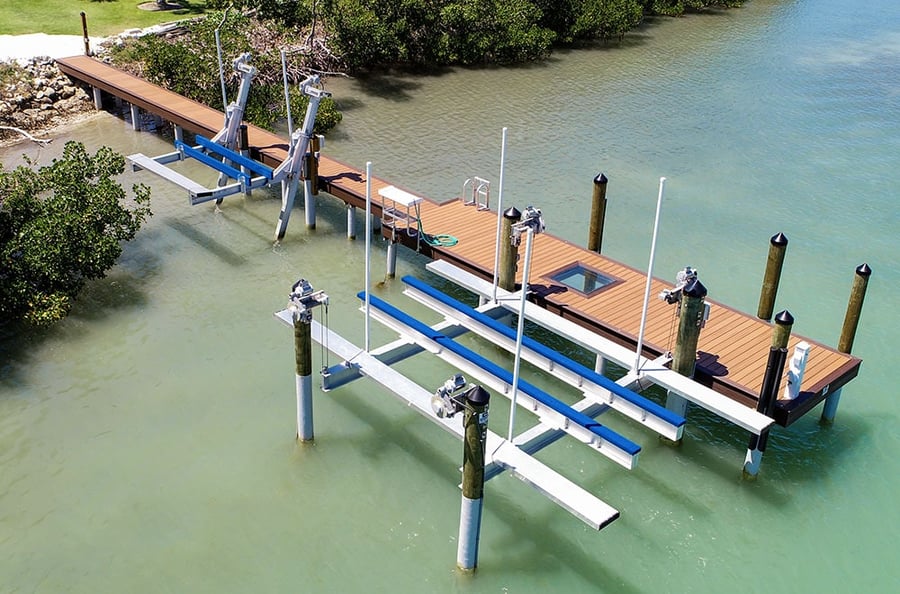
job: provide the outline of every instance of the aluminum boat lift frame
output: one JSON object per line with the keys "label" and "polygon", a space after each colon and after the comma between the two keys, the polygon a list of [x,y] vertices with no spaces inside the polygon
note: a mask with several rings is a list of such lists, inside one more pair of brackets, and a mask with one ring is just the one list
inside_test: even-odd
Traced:
{"label": "aluminum boat lift frame", "polygon": [[[251,57],[249,53],[244,53],[233,62],[233,68],[242,76],[236,100],[227,106],[223,128],[210,139],[196,135],[197,145],[193,146],[176,137],[175,151],[153,157],[138,153],[127,156],[134,171],[147,170],[186,190],[192,206],[213,200],[219,205],[225,197],[239,193],[249,194],[252,190],[280,182],[282,205],[274,236],[279,240],[284,236],[301,179],[308,177],[306,156],[312,139],[316,115],[321,100],[332,95],[317,87],[320,81],[319,75],[309,75],[298,87],[309,100],[302,127],[292,133],[286,158],[274,169],[249,157],[248,147],[240,146],[242,122],[252,81],[258,70],[249,64]],[[167,166],[167,164],[192,158],[219,172],[217,187],[208,188]]]}
{"label": "aluminum boat lift frame", "polygon": [[[564,368],[579,378],[575,381],[584,394],[584,400],[571,406],[521,379],[518,403],[536,415],[539,423],[509,441],[488,429],[485,466],[486,481],[507,470],[597,531],[619,518],[619,512],[604,501],[534,458],[534,454],[567,434],[626,469],[634,469],[641,446],[598,423],[595,418],[611,409],[617,409],[628,417],[668,437],[679,437],[686,420],[632,392],[620,383],[604,378],[557,353],[530,342],[522,358],[551,357],[560,370]],[[435,414],[432,402],[432,393],[392,368],[393,364],[425,351],[430,352],[498,394],[510,398],[513,378],[505,369],[453,340],[456,336],[469,332],[483,335],[483,328],[493,329],[494,335],[485,336],[498,344],[505,342],[509,334],[499,329],[504,325],[489,316],[503,309],[491,304],[472,310],[412,277],[404,277],[408,295],[446,316],[443,322],[430,327],[374,295],[368,294],[371,317],[397,332],[400,339],[368,352],[320,324],[312,321],[312,339],[343,359],[340,363],[322,368],[322,390],[329,391],[363,377],[375,380],[419,413],[459,438],[463,438],[462,425]],[[289,326],[293,324],[290,309],[276,312],[276,317]],[[459,312],[460,316],[450,315],[450,309]],[[365,292],[360,292],[360,299],[366,299]]]}

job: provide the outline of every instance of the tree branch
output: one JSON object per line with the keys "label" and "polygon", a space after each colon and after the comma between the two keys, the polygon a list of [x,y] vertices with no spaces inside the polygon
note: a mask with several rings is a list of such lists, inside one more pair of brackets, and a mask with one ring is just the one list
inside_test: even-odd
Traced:
{"label": "tree branch", "polygon": [[40,139],[33,136],[26,131],[16,127],[8,126],[0,126],[0,130],[8,130],[16,132],[22,135],[28,139],[38,144],[45,145],[51,143],[53,139]]}

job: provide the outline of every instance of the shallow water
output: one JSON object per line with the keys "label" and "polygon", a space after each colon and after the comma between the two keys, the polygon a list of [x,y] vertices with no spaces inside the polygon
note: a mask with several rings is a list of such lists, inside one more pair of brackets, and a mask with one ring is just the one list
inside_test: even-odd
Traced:
{"label": "shallow water", "polygon": [[[610,178],[604,253],[645,270],[659,176],[668,178],[655,271],[666,278],[688,263],[697,268],[713,299],[755,312],[769,236],[781,230],[791,239],[777,305],[794,313],[796,331],[832,345],[837,341],[855,266],[866,261],[874,271],[853,352],[864,359],[860,376],[846,388],[835,426],[820,428],[817,411],[790,428],[774,430],[758,481],[740,480],[746,434],[692,408],[685,443],[674,450],[620,419],[607,422],[643,446],[639,468],[629,473],[566,439],[539,456],[622,512],[622,518],[598,534],[514,479],[503,475],[487,485],[479,570],[471,577],[455,571],[460,445],[376,387],[363,382],[315,397],[316,444],[296,445],[291,333],[271,318],[299,275],[330,293],[329,326],[361,344],[362,324],[354,295],[363,285],[363,242],[345,240],[343,206],[323,196],[316,231],[305,231],[300,207],[281,246],[270,243],[280,202],[265,192],[226,201],[221,210],[188,206],[184,194],[145,174],[127,174],[122,181],[152,185],[154,216],[107,279],[92,284],[69,319],[51,330],[5,337],[0,350],[0,592],[172,591],[701,592],[889,592],[898,578],[893,555],[899,446],[893,349],[897,348],[898,214],[893,193],[900,143],[900,8],[890,0],[849,8],[844,1],[754,1],[741,10],[653,22],[615,47],[559,53],[546,64],[507,70],[453,70],[438,76],[331,82],[329,88],[345,107],[345,120],[324,147],[328,154],[360,167],[371,159],[377,175],[440,199],[454,197],[467,176],[498,177],[500,128],[510,127],[504,203],[542,207],[550,232],[585,243],[592,176],[603,170]],[[94,147],[107,143],[123,153],[161,154],[169,144],[103,115],[65,133]],[[451,369],[421,356],[400,367],[425,387],[441,384]],[[62,138],[47,149],[18,146],[0,154],[7,167],[24,151],[45,160],[62,149]],[[428,320],[437,320],[401,295],[398,283],[388,283],[379,294]],[[423,259],[406,253],[397,272],[422,274]],[[494,401],[491,429],[505,433],[506,407]],[[525,375],[566,399],[576,396],[549,380]],[[376,245],[375,270],[380,274],[385,246]],[[376,345],[391,336],[375,324]],[[314,365],[336,361],[317,350]]]}

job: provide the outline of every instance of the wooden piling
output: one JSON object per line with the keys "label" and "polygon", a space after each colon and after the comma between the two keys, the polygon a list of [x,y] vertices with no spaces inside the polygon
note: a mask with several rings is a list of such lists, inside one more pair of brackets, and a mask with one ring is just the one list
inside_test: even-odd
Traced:
{"label": "wooden piling", "polygon": [[593,179],[593,187],[592,206],[590,222],[589,235],[587,249],[601,254],[602,239],[605,222],[606,204],[606,195],[608,179],[602,172]]}
{"label": "wooden piling", "polygon": [[[787,357],[787,348],[794,319],[788,310],[783,310],[775,316],[769,356],[757,404],[757,411],[772,418],[777,399]],[[759,435],[753,434],[750,438],[743,468],[743,478],[755,478],[758,474],[763,454],[766,448],[769,429],[765,429]]]}
{"label": "wooden piling", "polygon": [[697,346],[704,315],[704,299],[707,294],[707,288],[696,278],[685,286],[682,292],[681,308],[675,349],[671,369],[687,377],[693,376],[697,353]]}
{"label": "wooden piling", "polygon": [[784,310],[776,315],[773,327],[771,348],[787,348],[794,319],[788,310]]}
{"label": "wooden piling", "polygon": [[841,352],[849,354],[851,352],[857,329],[864,300],[867,289],[868,280],[872,272],[870,267],[865,262],[856,268],[850,296],[840,337],[837,348]]}
{"label": "wooden piling", "polygon": [[498,278],[498,286],[503,289],[510,292],[515,291],[515,279],[516,267],[518,256],[518,246],[513,243],[512,236],[512,226],[521,219],[521,213],[515,207],[511,207],[503,213],[502,217],[500,247],[500,262]]}
{"label": "wooden piling", "polygon": [[771,320],[785,255],[788,239],[784,234],[780,232],[770,238],[770,247],[759,301],[757,317],[766,321]]}
{"label": "wooden piling", "polygon": [[[787,348],[772,346],[770,350],[762,386],[757,405],[757,411],[772,418],[787,355]],[[763,454],[766,449],[769,429],[763,429],[759,435],[753,434],[750,438],[743,468],[743,477],[748,478],[755,478],[758,474]]]}
{"label": "wooden piling", "polygon": [[[693,377],[697,355],[697,347],[705,309],[704,304],[704,299],[707,294],[707,288],[695,277],[682,289],[678,330],[674,354],[671,365],[671,369],[687,377]],[[688,401],[680,395],[671,391],[667,393],[666,408],[682,417],[686,416]],[[680,439],[670,443],[677,445]],[[667,442],[666,438],[660,438]]]}
{"label": "wooden piling", "polygon": [[[865,262],[856,268],[847,309],[838,345],[838,351],[849,354],[851,352],[867,288],[868,280],[871,274],[871,268]],[[820,421],[824,424],[828,425],[833,423],[840,399],[842,387],[827,394]]]}
{"label": "wooden piling", "polygon": [[462,494],[457,561],[459,568],[465,570],[474,570],[477,564],[483,497],[485,444],[488,421],[488,409],[490,394],[480,386],[474,386],[465,393],[464,440],[464,449]]}
{"label": "wooden piling", "polygon": [[295,312],[293,320],[295,351],[297,414],[297,438],[301,441],[310,441],[314,439],[312,405],[312,353],[311,324],[309,319]]}

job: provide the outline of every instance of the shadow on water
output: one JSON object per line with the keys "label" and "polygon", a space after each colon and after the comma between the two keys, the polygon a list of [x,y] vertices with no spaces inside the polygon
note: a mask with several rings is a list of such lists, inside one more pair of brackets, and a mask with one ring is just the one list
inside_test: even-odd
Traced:
{"label": "shadow on water", "polygon": [[177,219],[171,218],[164,222],[169,227],[214,255],[231,266],[238,267],[246,263],[246,259],[218,241],[199,231],[195,228]]}
{"label": "shadow on water", "polygon": [[[410,75],[400,72],[368,72],[353,79],[356,90],[367,95],[398,102],[405,102],[412,99],[412,92],[422,87],[423,83],[412,79]],[[344,106],[342,101],[341,105],[343,110]]]}
{"label": "shadow on water", "polygon": [[[549,503],[544,520],[530,512],[526,512],[506,498],[502,505],[491,505],[489,513],[501,520],[510,533],[506,538],[511,546],[493,549],[489,562],[479,561],[479,567],[497,574],[506,573],[517,576],[534,574],[544,576],[557,571],[562,567],[579,575],[587,582],[593,584],[616,584],[616,592],[639,592],[637,588],[628,584],[624,577],[599,563],[596,557],[588,555],[577,543],[558,531],[553,525],[549,515],[557,510]],[[447,484],[447,488],[456,488],[457,476],[447,462],[448,452],[413,434],[399,429],[409,424],[422,422],[418,415],[405,414],[401,424],[379,408],[355,397],[337,397],[331,400],[373,428],[368,436],[352,439],[355,449],[368,458],[378,458],[386,448],[400,448]],[[386,440],[381,427],[392,427],[390,439]],[[451,452],[454,461],[460,452]],[[527,515],[528,522],[521,521]]]}

